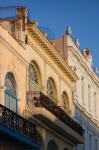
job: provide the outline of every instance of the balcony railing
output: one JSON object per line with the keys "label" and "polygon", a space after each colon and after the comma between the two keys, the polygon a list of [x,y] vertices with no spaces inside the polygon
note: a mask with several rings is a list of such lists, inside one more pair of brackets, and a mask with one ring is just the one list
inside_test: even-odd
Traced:
{"label": "balcony railing", "polygon": [[26,137],[26,138],[30,138],[29,139],[34,141],[35,139],[36,141],[36,126],[32,123],[22,117],[10,110],[4,106],[3,107],[0,103],[0,124],[14,131],[15,131],[20,134]]}
{"label": "balcony railing", "polygon": [[82,136],[83,134],[83,130],[81,126],[75,121],[70,117],[68,115],[64,110],[59,107],[61,106],[59,106],[47,96],[42,93],[43,92],[35,91],[28,91],[27,94],[28,105],[32,106],[33,105],[36,107],[43,107],[49,111],[53,114],[60,120],[70,127],[74,130],[79,134]]}

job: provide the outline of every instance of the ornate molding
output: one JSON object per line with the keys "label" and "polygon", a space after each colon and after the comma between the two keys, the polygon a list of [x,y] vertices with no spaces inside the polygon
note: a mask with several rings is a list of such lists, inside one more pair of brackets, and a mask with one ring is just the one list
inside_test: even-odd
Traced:
{"label": "ornate molding", "polygon": [[48,57],[46,57],[46,53],[44,53],[43,49],[40,47],[39,49],[39,45],[35,44],[37,43],[31,38],[33,37],[28,36],[30,45],[32,49],[36,49],[36,53],[44,60],[44,64],[47,64],[56,72],[60,79],[64,81],[64,84],[65,82],[67,86],[72,90],[73,90],[73,85],[71,81],[67,79],[68,77],[59,70],[61,69],[57,69],[58,67],[57,66],[52,64],[52,60],[48,59]]}
{"label": "ornate molding", "polygon": [[31,25],[29,28],[29,26],[27,27],[28,31],[28,33],[32,38],[43,50],[51,59],[57,66],[57,68],[58,66],[60,70],[61,69],[63,73],[67,76],[68,76],[69,79],[73,81],[75,81],[79,78],[77,76],[69,66],[62,58],[58,53],[54,47],[47,39],[37,27],[34,23],[31,28]]}
{"label": "ornate molding", "polygon": [[73,54],[84,68],[89,75],[98,87],[99,87],[99,79],[92,69],[93,68],[89,68],[86,64],[84,60],[83,61],[84,58],[80,51],[76,50],[75,50],[73,46],[68,46],[68,50],[70,48]]}
{"label": "ornate molding", "polygon": [[95,118],[94,117],[94,116],[87,111],[85,107],[78,103],[78,101],[74,101],[75,108],[76,106],[81,112],[83,114],[88,118],[89,118],[89,120],[95,124],[95,127],[96,125],[98,129],[99,127],[99,123],[97,119]]}

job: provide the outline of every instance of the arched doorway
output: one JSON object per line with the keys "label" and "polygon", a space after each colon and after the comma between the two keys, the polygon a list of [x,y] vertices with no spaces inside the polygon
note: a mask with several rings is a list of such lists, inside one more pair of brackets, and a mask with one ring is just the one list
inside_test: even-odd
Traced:
{"label": "arched doorway", "polygon": [[5,92],[4,90],[5,96],[5,106],[11,110],[15,112],[18,112],[18,105],[17,90],[16,91],[17,87],[15,79],[13,73],[8,72],[6,75],[5,80]]}

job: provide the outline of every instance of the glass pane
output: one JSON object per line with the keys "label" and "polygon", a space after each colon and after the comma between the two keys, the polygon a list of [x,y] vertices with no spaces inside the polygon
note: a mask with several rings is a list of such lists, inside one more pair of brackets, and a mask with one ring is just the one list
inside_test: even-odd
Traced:
{"label": "glass pane", "polygon": [[12,73],[7,73],[5,80],[5,84],[6,88],[5,93],[5,106],[15,112],[17,112],[17,104],[16,89],[16,82],[14,77]]}
{"label": "glass pane", "polygon": [[47,95],[53,100],[55,96],[54,90],[55,92],[54,85],[50,79],[47,81]]}
{"label": "glass pane", "polygon": [[37,84],[39,84],[37,72],[35,67],[31,64],[29,66],[29,79],[30,79]]}
{"label": "glass pane", "polygon": [[68,110],[68,101],[67,96],[65,92],[63,92],[62,97],[62,107],[66,110]]}
{"label": "glass pane", "polygon": [[9,73],[7,73],[5,80],[6,91],[7,91],[13,95],[17,96],[16,95],[16,84],[13,74]]}

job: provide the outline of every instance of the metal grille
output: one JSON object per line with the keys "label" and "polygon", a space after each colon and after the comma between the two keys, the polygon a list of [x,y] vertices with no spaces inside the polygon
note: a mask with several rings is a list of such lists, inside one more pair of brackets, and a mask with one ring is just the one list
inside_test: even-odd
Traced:
{"label": "metal grille", "polygon": [[36,141],[36,128],[35,124],[32,123],[22,117],[10,110],[4,106],[0,104],[0,124],[1,124],[10,129],[17,132],[18,133],[34,141],[35,139]]}
{"label": "metal grille", "polygon": [[0,20],[7,19],[5,20],[9,19],[7,20],[12,19],[16,19],[18,15],[17,13],[17,9],[20,8],[27,8],[23,6],[7,6],[5,7],[0,7]]}

